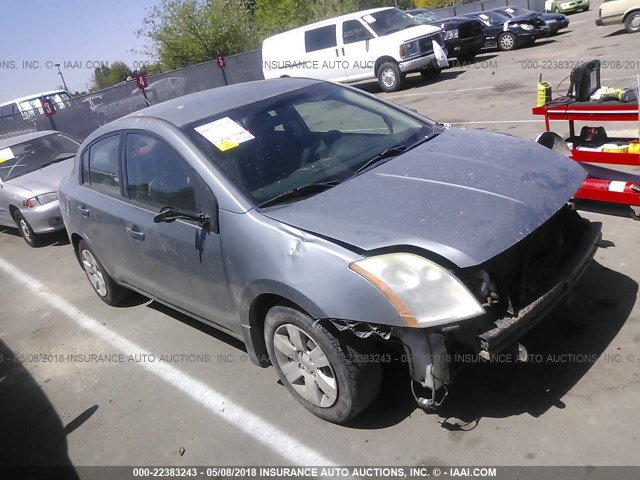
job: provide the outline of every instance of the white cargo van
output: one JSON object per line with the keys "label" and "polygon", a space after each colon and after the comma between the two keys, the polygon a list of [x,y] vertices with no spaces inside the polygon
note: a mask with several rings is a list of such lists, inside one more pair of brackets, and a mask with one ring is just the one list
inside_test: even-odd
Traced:
{"label": "white cargo van", "polygon": [[284,77],[308,77],[341,82],[353,82],[377,78],[381,88],[389,93],[401,89],[406,73],[419,71],[425,78],[436,76],[444,66],[448,66],[442,31],[439,27],[418,24],[412,17],[395,8],[376,8],[333,18],[284,32],[265,39],[262,46],[263,74],[266,79]]}

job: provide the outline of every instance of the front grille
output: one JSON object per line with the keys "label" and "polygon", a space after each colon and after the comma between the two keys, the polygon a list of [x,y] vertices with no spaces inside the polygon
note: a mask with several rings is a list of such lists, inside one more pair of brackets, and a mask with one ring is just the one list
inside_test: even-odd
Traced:
{"label": "front grille", "polygon": [[428,54],[433,53],[433,48],[432,41],[435,40],[440,46],[444,46],[443,37],[441,33],[437,33],[432,35],[420,38],[418,41],[421,54]]}
{"label": "front grille", "polygon": [[553,286],[571,258],[572,250],[588,227],[588,222],[580,217],[576,212],[565,206],[545,223],[518,243],[501,254],[482,265],[480,269],[485,270],[498,286],[501,308],[503,310],[512,309],[515,314],[523,307],[529,304],[549,290]]}

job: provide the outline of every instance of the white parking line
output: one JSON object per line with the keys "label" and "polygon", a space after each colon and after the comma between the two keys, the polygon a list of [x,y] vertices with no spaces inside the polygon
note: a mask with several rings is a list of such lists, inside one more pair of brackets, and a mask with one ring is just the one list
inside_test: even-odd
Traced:
{"label": "white parking line", "polygon": [[[152,362],[141,362],[139,365],[190,397],[218,417],[242,431],[254,440],[262,443],[279,455],[295,465],[316,466],[335,466],[336,464],[316,451],[280,430],[266,421],[242,407],[235,405],[233,401],[200,381],[190,377],[176,368],[166,363]],[[80,326],[127,355],[142,354],[142,358],[148,358],[149,353],[139,346],[115,333],[59,296],[49,291],[45,285],[0,257],[0,270],[10,276],[30,291],[39,296],[51,306],[74,321]]]}

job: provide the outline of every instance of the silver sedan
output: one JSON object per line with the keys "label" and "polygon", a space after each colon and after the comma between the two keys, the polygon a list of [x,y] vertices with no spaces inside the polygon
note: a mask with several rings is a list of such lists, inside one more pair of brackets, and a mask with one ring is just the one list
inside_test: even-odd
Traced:
{"label": "silver sedan", "polygon": [[61,179],[67,176],[73,167],[73,160],[80,143],[65,134],[54,131],[43,131],[0,140],[0,225],[13,227],[17,226],[20,233],[28,245],[35,247],[40,244],[40,234],[49,233],[64,229],[64,225],[60,212],[57,189]]}

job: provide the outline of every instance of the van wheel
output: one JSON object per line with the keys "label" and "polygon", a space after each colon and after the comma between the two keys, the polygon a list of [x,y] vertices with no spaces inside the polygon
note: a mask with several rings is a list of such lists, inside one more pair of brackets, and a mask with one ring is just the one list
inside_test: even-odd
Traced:
{"label": "van wheel", "polygon": [[313,414],[333,423],[343,423],[354,417],[372,402],[379,390],[381,382],[381,365],[375,361],[375,350],[371,342],[353,338],[349,342],[339,339],[318,323],[314,323],[310,317],[292,308],[277,306],[270,309],[266,316],[264,328],[265,339],[270,359],[277,371],[280,379],[297,401]]}
{"label": "van wheel", "polygon": [[631,13],[625,20],[625,28],[626,32],[631,33],[635,33],[640,31],[640,11],[636,11]]}
{"label": "van wheel", "polygon": [[378,81],[381,88],[386,92],[394,92],[400,90],[404,82],[404,76],[400,70],[398,64],[395,62],[385,62],[380,67],[378,71]]}
{"label": "van wheel", "polygon": [[78,247],[78,257],[90,283],[97,295],[106,303],[112,306],[116,306],[122,303],[131,293],[131,291],[115,283],[115,282],[106,271],[101,263],[93,253],[84,240],[80,240]]}
{"label": "van wheel", "polygon": [[498,37],[498,43],[499,49],[504,51],[508,51],[512,50],[516,48],[516,38],[511,32],[507,32],[502,34]]}

